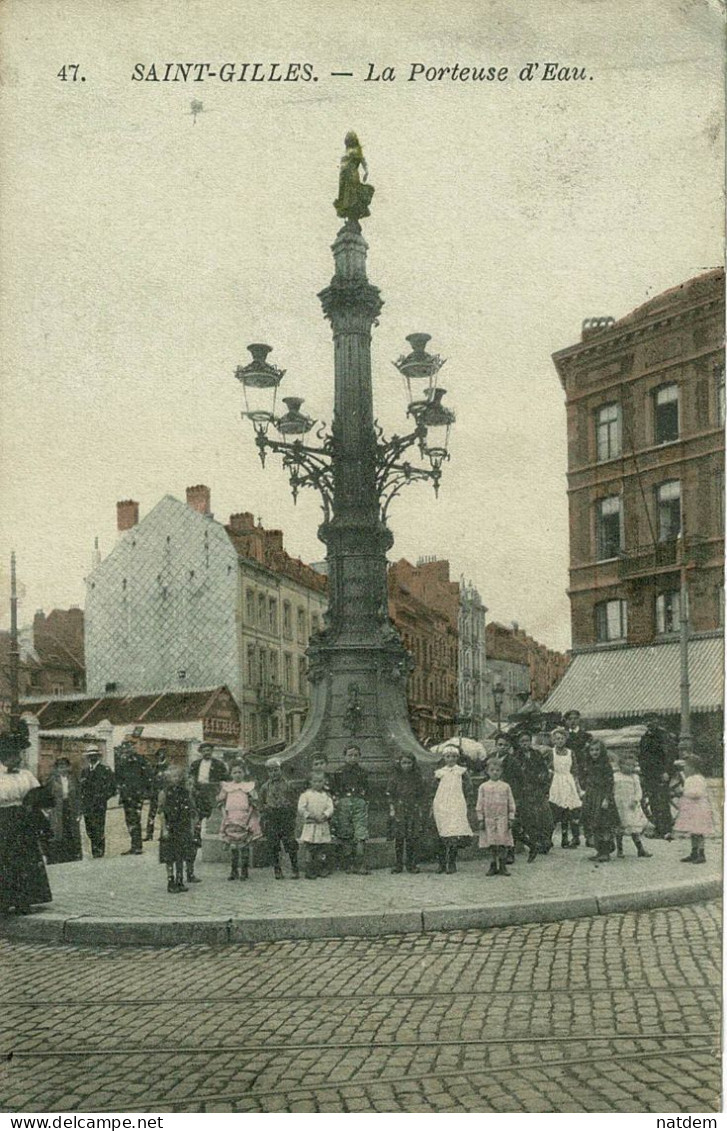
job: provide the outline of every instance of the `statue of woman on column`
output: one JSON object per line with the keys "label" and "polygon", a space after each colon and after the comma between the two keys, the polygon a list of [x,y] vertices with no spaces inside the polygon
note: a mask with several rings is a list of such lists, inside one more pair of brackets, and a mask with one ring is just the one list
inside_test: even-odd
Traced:
{"label": "statue of woman on column", "polygon": [[[374,187],[367,184],[368,170],[362,148],[356,133],[351,131],[345,136],[345,152],[340,161],[339,184],[339,193],[334,205],[338,216],[357,222],[361,219],[370,215],[369,206],[374,193]],[[359,165],[363,171],[363,179],[359,178]]]}

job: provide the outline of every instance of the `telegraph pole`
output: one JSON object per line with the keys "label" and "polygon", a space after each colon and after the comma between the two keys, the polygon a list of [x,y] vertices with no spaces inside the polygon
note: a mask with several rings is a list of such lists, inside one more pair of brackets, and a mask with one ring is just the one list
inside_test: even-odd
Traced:
{"label": "telegraph pole", "polygon": [[692,753],[689,664],[688,646],[689,642],[688,577],[688,562],[685,533],[683,529],[679,539],[680,581],[680,717],[679,749],[680,757]]}
{"label": "telegraph pole", "polygon": [[11,587],[10,610],[10,662],[9,669],[10,691],[10,730],[12,734],[18,731],[20,722],[19,687],[19,662],[20,656],[18,636],[17,606],[16,559],[14,550],[11,554]]}

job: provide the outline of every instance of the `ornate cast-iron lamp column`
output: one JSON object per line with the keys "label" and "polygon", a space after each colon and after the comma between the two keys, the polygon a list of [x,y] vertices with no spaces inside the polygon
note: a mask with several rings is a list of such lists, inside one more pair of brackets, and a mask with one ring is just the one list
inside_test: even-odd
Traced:
{"label": "ornate cast-iron lamp column", "polygon": [[[252,345],[253,361],[235,373],[244,386],[248,416],[253,422],[262,460],[268,450],[281,454],[295,497],[302,486],[316,487],[323,500],[324,520],[317,533],[327,548],[329,603],[325,630],[311,638],[308,650],[311,705],[303,732],[280,757],[303,767],[318,752],[336,764],[348,742],[360,746],[363,764],[380,784],[395,758],[407,751],[428,764],[436,759],[417,741],[410,727],[405,686],[412,662],[388,616],[387,553],[394,541],[385,520],[389,504],[406,483],[427,478],[437,490],[443,462],[448,458],[447,441],[454,414],[441,403],[444,390],[437,388],[437,375],[444,361],[426,352],[428,334],[409,335],[411,352],[395,362],[410,391],[411,433],[386,440],[374,419],[371,371],[371,331],[383,307],[379,291],[366,277],[366,244],[357,219],[369,212],[355,203],[342,205],[346,222],[332,246],[335,268],[331,283],[319,295],[324,314],[332,326],[334,345],[334,413],[330,434],[318,429],[319,447],[300,439],[312,429],[315,422],[301,412],[302,400],[286,397],[287,413],[275,416],[275,397],[283,372],[267,362],[268,346]],[[410,447],[431,466],[417,466],[401,459]],[[269,437],[270,424],[283,436],[280,440]],[[260,407],[266,395],[273,407]]]}

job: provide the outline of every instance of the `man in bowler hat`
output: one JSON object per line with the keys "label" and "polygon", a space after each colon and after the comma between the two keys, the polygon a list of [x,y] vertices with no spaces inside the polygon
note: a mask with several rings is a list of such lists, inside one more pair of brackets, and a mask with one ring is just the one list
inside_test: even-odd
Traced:
{"label": "man in bowler hat", "polygon": [[96,747],[92,747],[85,751],[87,762],[81,773],[80,780],[81,804],[86,832],[91,843],[92,855],[95,858],[103,857],[105,852],[105,825],[108,800],[116,793],[116,785],[113,772],[100,759],[100,750]]}

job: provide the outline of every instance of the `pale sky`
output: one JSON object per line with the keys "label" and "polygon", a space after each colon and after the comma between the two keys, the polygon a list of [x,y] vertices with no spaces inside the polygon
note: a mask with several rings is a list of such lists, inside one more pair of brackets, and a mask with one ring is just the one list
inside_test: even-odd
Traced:
{"label": "pale sky", "polygon": [[[369,276],[386,302],[372,344],[376,413],[389,433],[407,428],[402,382],[392,365],[413,330],[432,334],[430,348],[448,358],[440,379],[458,416],[438,502],[427,485],[412,486],[392,507],[393,557],[448,556],[453,577],[473,580],[495,620],[514,620],[551,647],[569,647],[565,412],[551,353],[577,341],[584,316],[623,315],[656,293],[722,263],[722,20],[716,0],[471,0],[460,3],[252,0],[4,0],[1,25],[0,154],[5,175],[0,210],[2,384],[0,550],[0,624],[7,624],[7,562],[14,547],[24,591],[20,621],[43,609],[82,603],[96,535],[104,556],[115,544],[115,501],[134,497],[145,515],[167,492],[183,499],[186,485],[207,483],[217,519],[247,509],[284,531],[288,551],[307,560],[321,559],[318,500],[308,491],[294,508],[284,472],[274,457],[261,469],[234,372],[252,341],[272,344],[271,360],[287,370],[280,395],[299,394],[314,417],[330,421],[333,385],[332,341],[316,295],[331,279],[338,163],[347,129],[359,132],[376,192],[364,233],[369,245]],[[231,63],[310,62],[316,83],[132,83],[133,66],[173,61]],[[406,81],[411,64],[510,67],[507,83]],[[516,74],[530,60],[585,67],[592,81],[520,83]],[[397,69],[395,82],[363,82],[369,63]],[[85,84],[57,79],[62,64],[79,63]]]}

